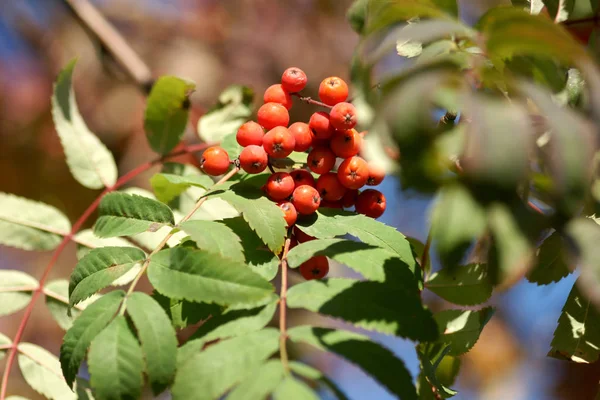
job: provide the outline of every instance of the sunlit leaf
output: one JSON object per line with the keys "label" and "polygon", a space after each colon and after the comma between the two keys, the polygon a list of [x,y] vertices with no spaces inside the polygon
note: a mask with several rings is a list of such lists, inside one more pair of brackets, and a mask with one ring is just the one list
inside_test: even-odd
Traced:
{"label": "sunlit leaf", "polygon": [[25,381],[37,392],[49,399],[58,400],[74,400],[78,397],[70,389],[62,375],[59,361],[56,356],[39,346],[29,343],[21,343],[17,346],[19,351],[18,358],[18,364]]}
{"label": "sunlit leaf", "polygon": [[219,142],[226,136],[236,132],[241,125],[248,120],[252,113],[252,102],[254,94],[250,88],[238,85],[232,85],[225,89],[220,95],[217,104],[199,119],[198,126],[199,135],[202,140],[208,143]]}
{"label": "sunlit leaf", "polygon": [[0,316],[12,314],[28,305],[32,295],[32,291],[38,287],[38,283],[36,279],[23,272],[15,270],[0,270]]}

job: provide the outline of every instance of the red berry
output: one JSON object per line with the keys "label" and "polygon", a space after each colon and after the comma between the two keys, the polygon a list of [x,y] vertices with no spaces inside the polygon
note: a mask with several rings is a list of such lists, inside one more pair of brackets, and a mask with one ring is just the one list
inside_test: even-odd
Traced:
{"label": "red berry", "polygon": [[292,106],[292,99],[288,91],[284,90],[281,84],[275,84],[266,89],[263,97],[264,103],[277,103],[282,105],[288,110],[290,110]]}
{"label": "red berry", "polygon": [[338,130],[345,130],[354,128],[356,126],[357,122],[356,108],[351,104],[346,102],[342,102],[335,105],[330,111],[330,122],[333,127]]}
{"label": "red berry", "polygon": [[298,213],[306,215],[314,213],[318,208],[320,204],[320,196],[317,190],[310,186],[306,185],[302,185],[294,189],[292,196],[292,202]]}
{"label": "red berry", "polygon": [[296,67],[292,67],[285,70],[282,76],[281,84],[285,90],[291,93],[296,93],[304,89],[307,83],[307,77],[304,71]]}
{"label": "red berry", "polygon": [[296,226],[294,228],[294,236],[297,240],[300,243],[304,243],[310,241],[317,239],[316,238],[305,233]]}
{"label": "red berry", "polygon": [[347,188],[352,189],[358,189],[365,185],[369,176],[368,166],[365,160],[356,156],[344,160],[340,165],[337,172],[339,181]]}
{"label": "red berry", "polygon": [[356,212],[363,214],[372,218],[377,218],[381,216],[384,212],[386,207],[386,200],[383,194],[377,190],[373,189],[367,189],[362,192],[358,197],[356,204]]}
{"label": "red berry", "polygon": [[308,171],[303,169],[299,169],[297,170],[293,170],[290,174],[292,177],[295,183],[295,187],[297,187],[303,185],[308,185],[314,187],[315,185],[315,180],[311,173]]}
{"label": "red berry", "polygon": [[257,123],[253,121],[248,121],[242,125],[238,130],[236,135],[236,139],[239,144],[244,147],[251,145],[262,145],[262,140],[265,133],[263,128]]}
{"label": "red berry", "polygon": [[320,194],[322,199],[331,202],[335,201],[339,201],[343,196],[347,190],[338,180],[337,174],[331,172],[327,172],[319,177],[316,183],[316,189]]}
{"label": "red berry", "polygon": [[328,105],[332,106],[338,103],[346,101],[348,94],[348,86],[345,81],[338,77],[328,77],[321,82],[318,93],[321,101]]}
{"label": "red berry", "polygon": [[227,152],[222,148],[218,146],[210,147],[203,152],[201,162],[201,167],[204,172],[209,175],[221,175],[225,173],[229,168],[230,164],[230,160]]}
{"label": "red berry", "polygon": [[316,147],[312,149],[307,158],[307,163],[309,168],[314,172],[318,174],[323,174],[330,171],[334,167],[336,159],[335,154],[327,147]]}
{"label": "red berry", "polygon": [[273,158],[282,158],[286,157],[294,151],[295,145],[295,141],[294,137],[286,127],[278,126],[267,132],[263,138],[263,146],[266,152]]}
{"label": "red berry", "polygon": [[333,127],[330,122],[330,117],[328,113],[324,112],[315,112],[310,118],[309,123],[309,127],[313,134],[316,140],[323,140],[331,138],[335,131]]}
{"label": "red berry", "polygon": [[342,158],[348,158],[354,156],[358,154],[361,148],[363,140],[361,136],[357,131],[353,129],[348,129],[350,130],[336,131],[330,143],[330,147],[336,156]]}
{"label": "red berry", "polygon": [[[294,225],[297,219],[297,213],[295,208],[291,202],[281,202],[276,204],[283,210],[284,214],[284,218],[286,222],[288,228]],[[292,248],[292,246],[289,247]]]}
{"label": "red berry", "polygon": [[258,123],[262,126],[267,130],[269,130],[275,127],[280,126],[287,127],[289,122],[289,114],[287,110],[282,104],[270,102],[262,105],[259,109],[257,113],[257,117]]}
{"label": "red berry", "polygon": [[341,200],[342,206],[345,208],[349,208],[355,205],[357,199],[359,195],[359,193],[358,189],[354,189],[352,190],[347,190],[347,191],[344,195]]}
{"label": "red berry", "polygon": [[256,174],[262,172],[267,168],[268,162],[268,158],[267,154],[262,146],[253,145],[249,145],[243,149],[239,157],[239,160],[241,168],[248,173],[252,174]]}
{"label": "red berry", "polygon": [[303,152],[307,150],[312,146],[313,140],[313,134],[310,129],[308,124],[301,122],[297,122],[290,125],[288,129],[291,132],[295,139],[295,146],[294,151]]}
{"label": "red berry", "polygon": [[379,184],[384,180],[385,176],[385,170],[379,165],[369,161],[368,166],[369,176],[366,184],[370,186],[375,186]]}
{"label": "red berry", "polygon": [[274,200],[283,200],[291,195],[295,188],[294,180],[292,179],[291,175],[285,172],[278,172],[273,174],[269,177],[265,186],[265,190],[269,197]]}
{"label": "red berry", "polygon": [[331,201],[323,200],[322,202],[321,200],[320,208],[325,208],[340,209],[344,208],[342,206],[341,200],[335,201]]}
{"label": "red berry", "polygon": [[321,279],[325,277],[329,270],[329,264],[327,258],[324,256],[315,256],[307,261],[300,265],[299,269],[302,276],[307,280]]}

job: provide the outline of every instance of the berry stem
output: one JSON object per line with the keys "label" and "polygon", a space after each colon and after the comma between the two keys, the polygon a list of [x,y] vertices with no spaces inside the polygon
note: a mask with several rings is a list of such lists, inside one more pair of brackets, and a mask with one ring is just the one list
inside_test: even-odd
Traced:
{"label": "berry stem", "polygon": [[289,372],[288,356],[286,344],[287,336],[287,300],[288,274],[288,269],[287,256],[289,251],[291,240],[290,238],[291,234],[291,230],[290,230],[285,241],[284,248],[280,262],[281,276],[281,280],[280,301],[279,308],[280,346],[280,358],[285,371]]}
{"label": "berry stem", "polygon": [[299,98],[300,100],[309,104],[315,105],[331,109],[333,107],[322,102],[315,100],[308,96],[303,96],[299,93],[291,93],[291,95]]}

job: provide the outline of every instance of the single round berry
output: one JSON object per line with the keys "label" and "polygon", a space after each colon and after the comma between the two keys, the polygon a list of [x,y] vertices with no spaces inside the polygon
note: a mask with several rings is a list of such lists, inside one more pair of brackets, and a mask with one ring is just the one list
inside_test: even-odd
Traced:
{"label": "single round berry", "polygon": [[369,171],[367,163],[365,160],[356,156],[344,160],[340,165],[337,172],[339,180],[344,187],[351,189],[358,189],[365,185],[369,176]]}
{"label": "single round berry", "polygon": [[338,130],[344,130],[351,129],[355,127],[357,123],[357,113],[356,108],[351,104],[346,102],[342,102],[335,105],[330,111],[330,122],[333,127]]}
{"label": "single round berry", "polygon": [[222,147],[218,146],[210,147],[203,152],[201,162],[201,168],[206,174],[215,176],[224,174],[229,169],[230,163],[229,155]]}
{"label": "single round berry", "polygon": [[379,165],[373,162],[369,162],[368,165],[369,176],[367,180],[366,185],[373,186],[379,185],[383,181],[385,177],[385,170]]}
{"label": "single round berry", "polygon": [[259,124],[267,130],[280,126],[287,127],[289,122],[289,114],[287,109],[282,105],[278,103],[271,102],[262,105],[258,110],[257,115],[257,119]]}
{"label": "single round berry", "polygon": [[245,147],[251,145],[262,145],[263,137],[265,133],[263,128],[257,123],[253,121],[249,121],[241,125],[237,132],[236,137],[237,142],[240,146]]}
{"label": "single round berry", "polygon": [[297,239],[298,243],[304,243],[309,241],[316,240],[316,238],[305,233],[296,226],[295,226],[293,231],[294,233],[294,237]]}
{"label": "single round berry", "polygon": [[303,185],[308,185],[314,187],[315,185],[315,180],[311,173],[309,171],[302,169],[297,169],[299,170],[294,170],[289,173],[292,177],[295,183],[295,187],[297,187]]}
{"label": "single round berry", "polygon": [[249,145],[243,149],[239,157],[240,167],[245,171],[250,174],[255,174],[259,173],[263,171],[267,168],[268,162],[268,156],[263,147],[255,145]]}
{"label": "single round berry", "polygon": [[327,258],[324,256],[315,256],[307,261],[300,265],[299,269],[302,276],[307,280],[321,279],[325,277],[329,270],[329,264]]}
{"label": "single round berry", "polygon": [[372,218],[377,218],[381,216],[384,212],[386,207],[386,200],[383,194],[377,190],[373,189],[367,189],[362,192],[358,197],[356,204],[356,212],[360,213]]}
{"label": "single round berry", "polygon": [[331,201],[323,200],[322,202],[321,200],[320,208],[324,208],[341,209],[343,208],[341,202],[341,200],[335,201]]}
{"label": "single round berry", "polygon": [[292,67],[285,70],[282,76],[281,84],[285,90],[291,93],[296,93],[304,89],[307,83],[307,77],[304,71],[296,67]]}
{"label": "single round berry", "polygon": [[308,215],[314,213],[318,208],[320,204],[320,196],[317,190],[310,186],[306,185],[302,185],[294,189],[292,196],[292,202],[297,212],[304,215]]}
{"label": "single round berry", "polygon": [[285,172],[278,172],[273,174],[269,177],[265,186],[265,190],[267,194],[271,199],[276,200],[282,200],[289,197],[291,195],[295,188],[294,180],[292,179],[291,175]]}
{"label": "single round berry", "polygon": [[[291,202],[281,202],[276,204],[283,210],[284,214],[284,218],[286,222],[288,228],[294,225],[297,219],[297,213],[295,208]],[[291,245],[290,248],[292,247]]]}
{"label": "single round berry", "polygon": [[350,129],[348,130],[336,131],[330,142],[330,147],[336,156],[342,158],[347,158],[352,157],[358,154],[362,146],[363,140],[360,134],[355,129]]}
{"label": "single round berry", "polygon": [[318,147],[314,147],[308,155],[307,160],[308,167],[314,172],[318,174],[323,174],[330,171],[334,167],[336,159],[335,155],[328,147],[320,146]]}
{"label": "single round berry", "polygon": [[295,146],[294,151],[303,152],[307,150],[312,146],[313,140],[313,134],[310,129],[308,124],[301,122],[295,122],[289,126],[289,130],[294,137],[295,141]]}
{"label": "single round berry", "polygon": [[347,191],[344,195],[341,200],[341,203],[344,208],[349,208],[355,205],[357,199],[359,195],[359,190],[357,189],[353,189],[351,190],[347,190]]}
{"label": "single round berry", "polygon": [[263,97],[264,103],[277,103],[283,105],[289,111],[292,107],[292,99],[288,91],[283,88],[281,84],[275,84],[266,89]]}
{"label": "single round berry", "polygon": [[316,183],[316,188],[319,193],[324,200],[331,202],[339,201],[344,195],[347,190],[339,181],[337,174],[331,172],[327,172],[319,177]]}
{"label": "single round berry", "polygon": [[328,105],[334,106],[338,103],[346,101],[349,92],[348,87],[345,81],[338,77],[328,77],[321,82],[318,93],[320,98],[322,102]]}
{"label": "single round berry", "polygon": [[330,117],[328,113],[320,111],[322,112],[315,112],[310,118],[309,123],[309,127],[313,134],[316,140],[325,140],[331,138],[335,131],[333,127],[330,122]]}
{"label": "single round berry", "polygon": [[295,140],[293,135],[286,127],[278,126],[267,132],[263,138],[263,146],[268,155],[274,158],[282,158],[286,157],[294,151],[295,145]]}

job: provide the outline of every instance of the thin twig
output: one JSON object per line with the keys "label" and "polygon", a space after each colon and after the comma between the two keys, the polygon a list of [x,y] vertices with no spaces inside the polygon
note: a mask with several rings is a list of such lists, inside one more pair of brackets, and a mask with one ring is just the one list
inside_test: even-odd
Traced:
{"label": "thin twig", "polygon": [[288,268],[287,257],[291,241],[289,233],[285,241],[284,248],[280,262],[281,276],[281,285],[279,306],[280,346],[280,356],[283,367],[289,374],[289,367],[286,343],[287,339],[287,306]]}
{"label": "thin twig", "polygon": [[300,98],[298,99],[309,104],[315,105],[323,107],[330,109],[333,107],[322,102],[315,100],[308,96],[303,96],[299,93],[291,93],[291,95]]}

